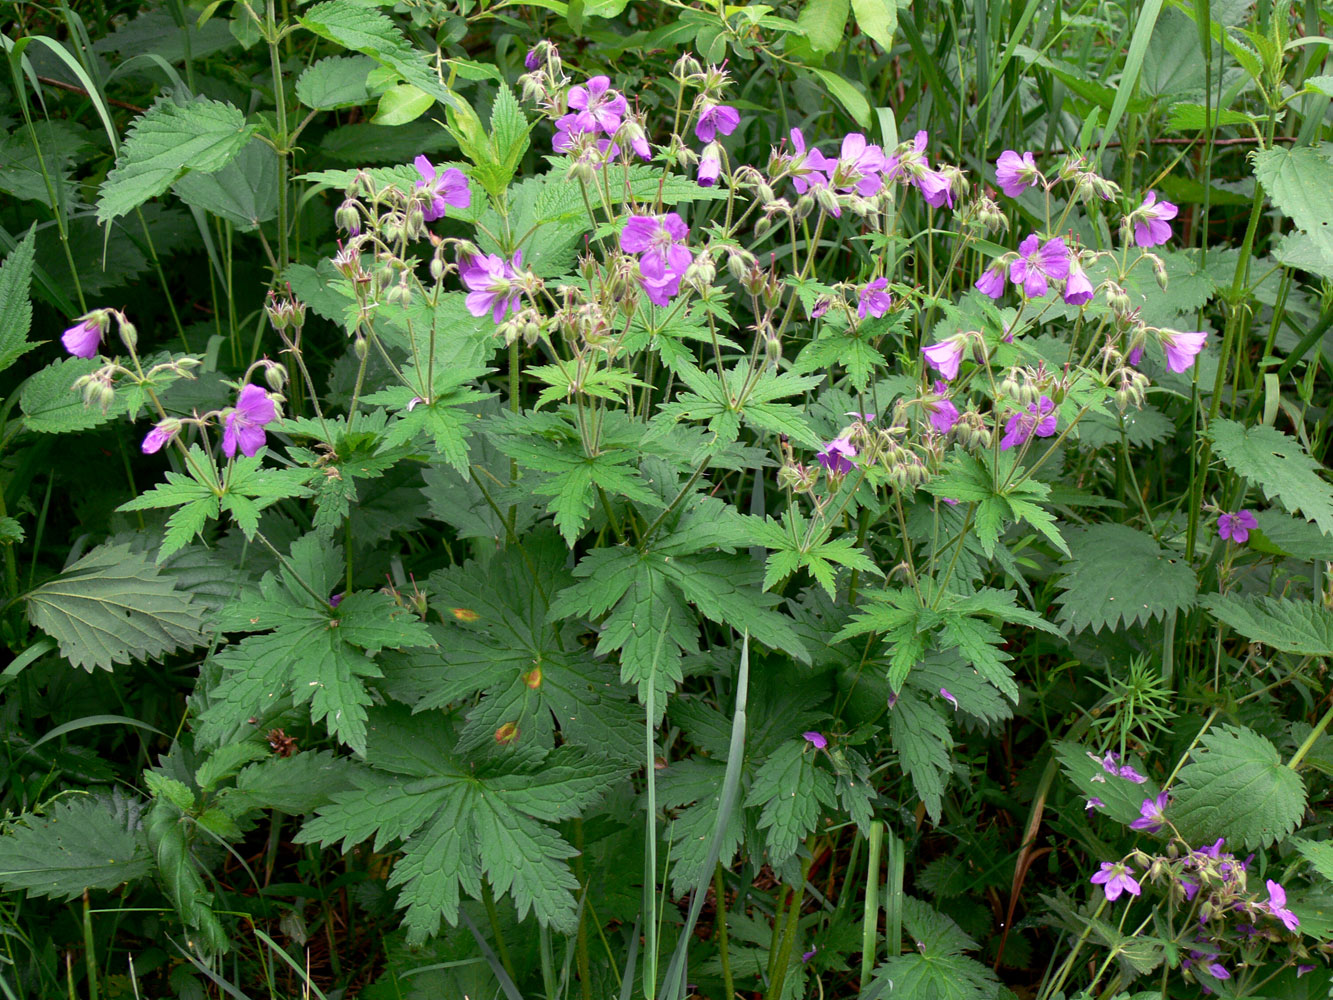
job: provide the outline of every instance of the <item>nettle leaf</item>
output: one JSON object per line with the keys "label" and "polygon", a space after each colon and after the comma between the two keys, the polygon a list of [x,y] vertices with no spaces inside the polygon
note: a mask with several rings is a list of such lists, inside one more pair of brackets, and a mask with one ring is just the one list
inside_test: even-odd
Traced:
{"label": "nettle leaf", "polygon": [[106,410],[86,405],[81,394],[72,388],[76,380],[103,367],[96,359],[68,357],[56,361],[28,378],[23,384],[19,399],[19,406],[24,415],[24,424],[30,430],[41,433],[68,433],[90,429],[108,422],[125,413],[127,408],[124,394],[118,393]]}
{"label": "nettle leaf", "polygon": [[1333,535],[1333,487],[1319,475],[1320,465],[1306,453],[1295,439],[1268,425],[1248,427],[1237,421],[1219,419],[1208,429],[1216,453],[1229,468],[1263,491],[1265,496],[1278,502],[1292,514],[1299,514],[1316,523],[1325,534]]}
{"label": "nettle leaf", "polygon": [[331,802],[334,794],[350,790],[359,767],[352,761],[328,751],[305,751],[286,757],[272,757],[244,768],[237,774],[234,788],[228,790],[228,799],[241,801],[249,808],[273,809],[288,815],[306,815]]}
{"label": "nettle leaf", "polygon": [[96,666],[110,671],[114,664],[157,659],[165,654],[203,644],[205,637],[201,632],[205,607],[193,601],[191,594],[177,588],[174,578],[149,561],[147,553],[133,551],[128,544],[101,545],[64,570],[60,575],[29,592],[24,598],[31,623],[57,640],[60,652],[71,664],[90,670]]}
{"label": "nettle leaf", "polygon": [[34,253],[36,227],[34,223],[22,240],[8,255],[0,269],[0,372],[9,367],[20,357],[38,345],[27,342],[27,338],[31,328],[32,308],[29,299],[29,290]]}
{"label": "nettle leaf", "polygon": [[1224,836],[1230,845],[1251,849],[1262,848],[1293,832],[1305,810],[1306,790],[1298,773],[1282,764],[1277,750],[1269,740],[1248,728],[1223,726],[1200,737],[1201,747],[1179,774],[1174,800],[1166,815],[1191,843],[1205,843]]}
{"label": "nettle leaf", "polygon": [[233,159],[216,171],[206,172],[195,170],[188,172],[173,185],[173,191],[185,204],[201,209],[230,222],[242,232],[253,231],[261,224],[276,217],[278,209],[278,158],[272,147],[256,137],[251,140]]}
{"label": "nettle leaf", "polygon": [[152,198],[159,196],[188,171],[213,172],[225,167],[250,141],[258,127],[245,124],[243,112],[232,105],[202,97],[182,106],[166,98],[160,98],[147,112],[134,121],[117,158],[117,164],[101,185],[97,211],[99,221],[105,223],[129,212]]}
{"label": "nettle leaf", "polygon": [[135,817],[138,808],[124,801],[86,795],[62,796],[40,814],[29,813],[19,817],[0,838],[0,884],[7,892],[25,891],[30,896],[70,900],[90,889],[111,889],[152,874],[152,861]]}
{"label": "nettle leaf", "polygon": [[367,103],[371,97],[366,78],[378,64],[368,56],[332,56],[321,59],[307,67],[296,81],[295,88],[297,99],[308,108],[326,111],[358,106]]}
{"label": "nettle leaf", "polygon": [[522,756],[479,764],[453,756],[447,746],[449,726],[438,712],[412,716],[401,708],[376,709],[371,724],[366,758],[373,769],[355,775],[356,790],[338,793],[297,836],[298,842],[330,844],[342,840],[345,848],[373,836],[376,849],[401,840],[403,856],[396,864],[388,885],[403,887],[397,901],[404,908],[408,941],[415,946],[438,932],[442,918],[456,926],[463,893],[480,900],[483,872],[498,895],[511,895],[521,921],[531,910],[541,924],[569,934],[577,927],[576,880],[565,861],[577,852],[547,824],[574,817],[628,773],[628,768],[563,747],[540,757]]}
{"label": "nettle leaf", "polygon": [[816,828],[822,806],[831,807],[837,803],[834,778],[817,763],[817,753],[812,745],[803,739],[786,741],[768,757],[755,774],[745,801],[747,807],[763,806],[757,827],[766,831],[766,842],[769,861],[776,867],[793,857],[805,838]]}
{"label": "nettle leaf", "polygon": [[1326,235],[1333,226],[1333,212],[1327,194],[1333,184],[1333,164],[1325,147],[1295,146],[1258,150],[1250,154],[1256,179],[1261,183],[1275,206],[1301,229]]}
{"label": "nettle leaf", "polygon": [[1061,606],[1061,621],[1075,630],[1091,628],[1094,632],[1140,624],[1193,605],[1196,593],[1196,576],[1184,559],[1170,555],[1149,535],[1123,524],[1099,523],[1070,534],[1071,558],[1062,565],[1061,594],[1056,600]]}
{"label": "nettle leaf", "polygon": [[1234,629],[1247,639],[1264,644],[1281,651],[1320,657],[1333,657],[1333,613],[1319,604],[1308,601],[1296,601],[1274,598],[1210,594],[1202,602],[1217,619]]}
{"label": "nettle leaf", "polygon": [[1322,878],[1328,882],[1333,883],[1333,842],[1325,841],[1315,841],[1303,839],[1292,839],[1291,843]]}
{"label": "nettle leaf", "polygon": [[1103,766],[1102,760],[1080,745],[1070,741],[1058,741],[1055,746],[1055,755],[1066,775],[1086,800],[1095,798],[1101,801],[1102,805],[1093,807],[1096,811],[1126,825],[1140,817],[1140,809],[1143,801],[1156,797],[1161,788],[1147,774],[1141,759],[1134,757],[1115,761],[1117,767],[1127,765],[1147,779],[1142,785],[1110,772]]}

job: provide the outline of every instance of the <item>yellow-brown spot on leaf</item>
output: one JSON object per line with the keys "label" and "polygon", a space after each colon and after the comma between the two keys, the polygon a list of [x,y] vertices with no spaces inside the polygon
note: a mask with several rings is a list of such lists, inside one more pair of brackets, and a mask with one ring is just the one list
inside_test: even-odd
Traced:
{"label": "yellow-brown spot on leaf", "polygon": [[527,687],[534,690],[541,687],[543,676],[540,664],[527,673],[523,675],[523,680]]}
{"label": "yellow-brown spot on leaf", "polygon": [[477,612],[464,608],[452,608],[451,610],[456,619],[461,621],[472,622],[479,620],[480,616]]}
{"label": "yellow-brown spot on leaf", "polygon": [[507,722],[495,731],[494,738],[497,743],[505,745],[512,743],[517,740],[519,733],[519,728],[516,722]]}

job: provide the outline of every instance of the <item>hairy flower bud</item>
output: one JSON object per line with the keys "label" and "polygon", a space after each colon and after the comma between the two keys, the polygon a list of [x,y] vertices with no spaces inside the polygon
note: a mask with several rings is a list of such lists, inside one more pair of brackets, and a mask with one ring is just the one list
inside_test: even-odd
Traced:
{"label": "hairy flower bud", "polygon": [[133,323],[126,319],[119,313],[117,314],[119,335],[123,343],[132,354],[136,351],[137,345],[137,330]]}
{"label": "hairy flower bud", "polygon": [[840,211],[837,195],[827,185],[820,185],[812,189],[816,203],[827,213],[831,215],[837,215]]}

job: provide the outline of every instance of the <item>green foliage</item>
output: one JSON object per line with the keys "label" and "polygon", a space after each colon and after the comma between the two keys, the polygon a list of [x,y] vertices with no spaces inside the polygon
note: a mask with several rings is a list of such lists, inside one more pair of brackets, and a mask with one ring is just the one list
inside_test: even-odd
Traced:
{"label": "green foliage", "polygon": [[1267,425],[1247,426],[1236,421],[1223,419],[1212,424],[1210,434],[1216,453],[1236,474],[1243,477],[1293,514],[1298,514],[1315,523],[1326,535],[1333,534],[1333,488],[1318,475],[1320,467],[1293,438]]}
{"label": "green foliage", "polygon": [[208,174],[221,170],[245,148],[256,131],[255,125],[246,125],[242,111],[226,103],[200,98],[185,104],[178,104],[164,97],[134,122],[117,159],[116,165],[99,189],[98,220],[105,223],[131,211],[145,202],[164,193],[178,179],[192,171]]}
{"label": "green foliage", "polygon": [[0,269],[0,372],[9,367],[20,357],[36,346],[27,340],[32,320],[32,308],[28,298],[35,243],[35,225],[28,232],[22,241],[9,253]]}
{"label": "green foliage", "polygon": [[876,1000],[890,996],[924,1000],[992,1000],[999,995],[999,983],[991,969],[962,953],[977,948],[977,943],[959,928],[955,921],[909,896],[902,899],[903,925],[915,946],[879,966],[870,986],[861,995],[863,1000]]}
{"label": "green foliage", "polygon": [[1121,524],[1096,524],[1070,536],[1071,558],[1062,566],[1061,621],[1076,630],[1090,628],[1095,632],[1141,624],[1193,605],[1196,589],[1195,575],[1188,563],[1164,550],[1150,535]]}
{"label": "green foliage", "polygon": [[120,797],[76,795],[59,798],[40,813],[19,816],[0,838],[0,883],[7,891],[70,900],[90,889],[111,889],[149,875],[151,871],[137,804]]}
{"label": "green foliage", "polygon": [[99,546],[65,569],[60,575],[28,592],[24,597],[30,622],[57,640],[61,654],[74,666],[111,670],[114,664],[159,658],[168,653],[203,644],[204,608],[149,560],[145,553],[132,551],[126,543]]}
{"label": "green foliage", "polygon": [[1282,765],[1275,747],[1264,737],[1245,727],[1223,726],[1200,737],[1201,747],[1179,774],[1175,801],[1168,815],[1191,843],[1204,843],[1223,836],[1232,847],[1250,849],[1266,846],[1292,833],[1306,808],[1306,790],[1298,773]]}
{"label": "green foliage", "polygon": [[1203,603],[1215,617],[1251,641],[1259,642],[1281,651],[1324,657],[1333,656],[1333,612],[1315,603],[1260,597],[1241,597],[1234,595],[1208,595]]}
{"label": "green foliage", "polygon": [[61,359],[44,368],[26,380],[18,399],[27,428],[35,432],[58,434],[86,430],[105,424],[123,414],[126,407],[124,399],[119,396],[104,409],[99,406],[86,404],[78,392],[72,390],[75,381],[91,374],[100,367],[95,360],[70,357]]}

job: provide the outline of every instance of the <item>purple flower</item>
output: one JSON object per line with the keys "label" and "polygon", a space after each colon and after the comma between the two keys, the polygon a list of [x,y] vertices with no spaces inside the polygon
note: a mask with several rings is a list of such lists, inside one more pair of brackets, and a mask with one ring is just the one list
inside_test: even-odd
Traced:
{"label": "purple flower", "polygon": [[234,457],[238,447],[245,457],[253,457],[265,443],[266,437],[263,427],[277,418],[276,407],[263,388],[256,385],[248,384],[241,389],[234,409],[225,416],[222,449],[227,458]]}
{"label": "purple flower", "polygon": [[1028,298],[1040,298],[1048,292],[1048,278],[1061,280],[1067,277],[1069,272],[1069,252],[1061,237],[1056,237],[1041,245],[1037,234],[1033,233],[1019,244],[1019,259],[1010,264],[1009,276],[1012,283],[1023,287],[1024,293]]}
{"label": "purple flower", "polygon": [[1163,244],[1171,238],[1171,228],[1168,221],[1175,218],[1179,212],[1177,206],[1166,201],[1158,202],[1155,192],[1149,191],[1142,204],[1132,215],[1135,241],[1139,247],[1146,248]]}
{"label": "purple flower", "polygon": [[82,317],[79,322],[65,330],[61,338],[63,346],[71,355],[85,359],[94,357],[98,352],[104,331],[101,313],[93,313]]}
{"label": "purple flower", "polygon": [[1131,348],[1128,358],[1129,365],[1136,368],[1141,362],[1144,349],[1142,346]]}
{"label": "purple flower", "polygon": [[419,396],[413,396],[406,405],[407,412],[411,412],[415,407],[424,403],[425,401],[423,397]]}
{"label": "purple flower", "polygon": [[1141,891],[1139,883],[1132,877],[1133,869],[1122,863],[1115,864],[1108,862],[1102,862],[1099,871],[1092,876],[1090,880],[1093,884],[1103,885],[1106,899],[1111,902],[1116,901],[1124,891],[1138,897]]}
{"label": "purple flower", "polygon": [[951,179],[943,173],[931,170],[924,170],[915,181],[917,187],[925,201],[933,207],[938,208],[947,204],[949,208],[953,208],[953,195]]}
{"label": "purple flower", "polygon": [[883,173],[885,182],[913,183],[918,175],[926,169],[926,160],[923,154],[928,141],[928,133],[921,129],[915,135],[911,144],[905,148],[900,145],[899,152],[885,157]]}
{"label": "purple flower", "polygon": [[1218,519],[1218,535],[1225,540],[1230,540],[1238,544],[1243,544],[1248,540],[1249,532],[1257,527],[1257,521],[1253,513],[1247,510],[1242,510],[1234,514],[1226,513],[1220,515]]}
{"label": "purple flower", "polygon": [[639,259],[639,281],[650,301],[660,307],[666,307],[679,292],[682,276],[692,259],[687,249],[683,247],[674,248],[683,252],[683,264],[678,259],[681,255],[672,253],[667,260],[650,253],[645,254]]}
{"label": "purple flower", "polygon": [[888,286],[888,277],[881,277],[873,280],[860,290],[857,314],[859,318],[864,319],[869,316],[878,318],[884,316],[891,306],[891,296],[886,290]]}
{"label": "purple flower", "polygon": [[1082,306],[1094,298],[1094,288],[1079,262],[1078,255],[1071,255],[1068,276],[1063,295],[1063,299],[1066,304]]}
{"label": "purple flower", "polygon": [[1162,330],[1160,335],[1166,355],[1168,368],[1173,372],[1182,373],[1193,366],[1195,356],[1202,350],[1207,338],[1207,332],[1183,332]]}
{"label": "purple flower", "polygon": [[816,457],[823,468],[831,475],[844,475],[854,469],[856,464],[852,461],[858,453],[855,447],[847,438],[835,438],[818,451]]}
{"label": "purple flower", "polygon": [[468,208],[471,202],[470,192],[465,175],[458,168],[450,168],[438,173],[435,166],[422,154],[414,159],[414,165],[423,178],[416,185],[416,190],[424,192],[431,204],[422,213],[426,222],[434,221],[445,216],[446,206],[452,205],[458,208]]}
{"label": "purple flower", "polygon": [[1295,931],[1299,926],[1300,922],[1298,917],[1286,907],[1287,898],[1285,890],[1280,884],[1270,878],[1266,883],[1270,899],[1263,906],[1276,918],[1280,920],[1289,931]]}
{"label": "purple flower", "polygon": [[961,334],[921,349],[929,365],[941,373],[945,379],[950,381],[958,375],[960,365],[966,345],[966,338]]}
{"label": "purple flower", "polygon": [[1129,824],[1131,829],[1153,832],[1159,831],[1166,823],[1163,811],[1166,807],[1168,798],[1167,793],[1163,792],[1152,799],[1144,800],[1141,805],[1140,817]]}
{"label": "purple flower", "polygon": [[876,413],[863,413],[856,411],[845,411],[844,416],[854,417],[867,423],[875,421]]}
{"label": "purple flower", "polygon": [[1026,411],[1021,411],[1014,414],[1008,420],[1000,446],[1002,451],[1026,443],[1034,434],[1038,437],[1047,437],[1053,435],[1057,429],[1058,419],[1053,402],[1049,397],[1042,395],[1038,402],[1030,404]]}
{"label": "purple flower", "polygon": [[803,738],[818,749],[825,749],[827,746],[827,738],[817,731],[807,731],[802,734]]}
{"label": "purple flower", "polygon": [[1117,776],[1121,778],[1132,782],[1136,784],[1142,784],[1146,782],[1147,778],[1143,775],[1139,774],[1131,765],[1125,765],[1118,768],[1116,772]]}
{"label": "purple flower", "polygon": [[1035,164],[1033,153],[1027,152],[1020,154],[1012,150],[1006,150],[1000,154],[996,164],[996,180],[1007,197],[1016,198],[1028,188],[1036,185],[1041,178]]}
{"label": "purple flower", "polygon": [[620,248],[627,253],[646,254],[653,253],[665,260],[669,251],[688,237],[688,228],[677,212],[670,212],[660,216],[634,215],[627,220],[620,233]]}
{"label": "purple flower", "polygon": [[816,954],[818,950],[818,946],[814,945],[809,951],[803,952],[801,957],[803,963],[808,963]]}
{"label": "purple flower", "polygon": [[1213,844],[1208,847],[1199,849],[1199,853],[1215,860],[1220,858],[1225,841],[1226,840],[1220,836]]}
{"label": "purple flower", "polygon": [[941,687],[939,691],[940,696],[950,703],[955,711],[959,708],[959,704],[955,696],[945,688]]}
{"label": "purple flower", "polygon": [[883,186],[879,175],[886,163],[882,149],[878,145],[869,144],[862,133],[848,133],[843,139],[835,172],[836,182],[840,190],[849,192],[854,190],[865,198],[874,194]]}
{"label": "purple flower", "polygon": [[716,143],[709,143],[702,152],[698,165],[696,182],[702,187],[711,187],[715,185],[720,175],[721,169],[720,149]]}
{"label": "purple flower", "polygon": [[1104,808],[1105,804],[1099,797],[1089,797],[1085,805],[1085,810],[1090,811],[1096,808]]}
{"label": "purple flower", "polygon": [[328,599],[328,603],[331,608],[337,609],[346,594],[340,592],[340,593],[334,595]]}
{"label": "purple flower", "polygon": [[576,131],[582,133],[600,131],[608,135],[614,134],[619,127],[628,107],[625,97],[611,89],[608,76],[600,75],[588,79],[586,86],[576,85],[569,90],[568,106],[576,112],[574,123],[577,127]]}
{"label": "purple flower", "polygon": [[926,398],[923,404],[929,415],[931,425],[941,435],[948,434],[959,418],[959,412],[948,396],[948,387],[946,383],[941,381],[936,381],[934,385],[934,394]]}
{"label": "purple flower", "polygon": [[695,132],[698,139],[703,142],[712,142],[719,133],[725,136],[732,134],[738,125],[740,119],[739,112],[734,108],[726,105],[710,104],[701,112],[695,126]]}
{"label": "purple flower", "polygon": [[997,300],[1002,296],[1005,288],[1005,267],[1003,263],[997,262],[987,267],[975,284],[976,289],[991,298]]}
{"label": "purple flower", "polygon": [[460,277],[469,291],[465,301],[467,309],[473,316],[480,317],[490,313],[494,322],[499,324],[509,310],[518,311],[521,294],[514,287],[511,280],[517,276],[517,269],[521,264],[521,251],[514,256],[512,265],[493,253],[469,257],[460,269]]}
{"label": "purple flower", "polygon": [[1297,978],[1301,978],[1307,973],[1315,970],[1316,966],[1305,964],[1301,964],[1297,966]]}
{"label": "purple flower", "polygon": [[159,451],[172,440],[180,428],[179,422],[171,418],[167,418],[153,427],[145,437],[141,446],[142,453],[151,454]]}
{"label": "purple flower", "polygon": [[1207,972],[1217,979],[1224,980],[1231,978],[1230,972],[1218,962],[1214,961],[1205,966]]}
{"label": "purple flower", "polygon": [[527,52],[524,59],[524,65],[530,71],[535,71],[539,66],[541,61],[538,54],[538,50],[535,46]]}
{"label": "purple flower", "polygon": [[1191,880],[1182,878],[1179,883],[1183,892],[1186,901],[1192,901],[1197,894],[1198,890],[1198,885]]}
{"label": "purple flower", "polygon": [[836,161],[830,160],[817,149],[807,149],[802,132],[795,128],[789,133],[795,156],[789,168],[795,190],[799,194],[804,194],[811,187],[826,187],[830,184],[828,175],[837,166]]}

